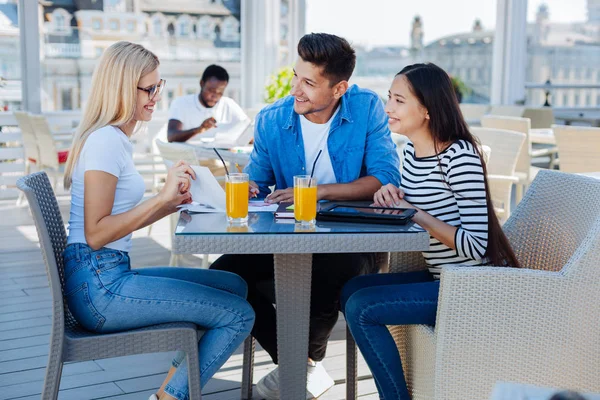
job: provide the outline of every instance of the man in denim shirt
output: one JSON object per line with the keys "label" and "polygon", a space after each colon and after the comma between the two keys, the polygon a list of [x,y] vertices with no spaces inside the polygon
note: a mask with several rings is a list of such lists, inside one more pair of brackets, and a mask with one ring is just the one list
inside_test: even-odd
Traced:
{"label": "man in denim shirt", "polygon": [[[355,52],[345,39],[330,34],[310,34],[303,36],[298,45],[299,57],[294,68],[291,95],[262,110],[256,118],[254,148],[245,170],[252,180],[250,196],[266,197],[267,202],[293,201],[293,175],[314,175],[317,179],[318,200],[371,200],[375,192],[383,185],[400,183],[399,160],[389,129],[382,102],[375,93],[347,84],[355,65]],[[340,290],[348,280],[358,275],[377,272],[373,253],[355,254],[313,254],[313,276],[309,346],[307,398],[318,397],[335,384],[319,362],[324,358],[328,339],[338,317]],[[253,335],[277,364],[276,316],[271,297],[258,289],[274,279],[273,255],[225,255],[218,259],[210,268],[235,272],[244,278],[248,284],[248,301],[253,305],[256,315]],[[276,369],[257,383],[258,394],[264,399],[279,399],[278,373]],[[274,185],[276,189],[270,194],[269,187]]]}

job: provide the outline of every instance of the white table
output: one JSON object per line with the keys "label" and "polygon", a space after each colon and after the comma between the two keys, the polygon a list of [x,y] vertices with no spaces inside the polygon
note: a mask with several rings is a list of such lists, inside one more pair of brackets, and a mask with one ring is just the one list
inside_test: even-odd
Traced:
{"label": "white table", "polygon": [[173,239],[173,254],[274,254],[275,290],[277,306],[277,332],[280,380],[280,393],[285,394],[284,400],[304,400],[306,395],[306,363],[308,348],[312,262],[312,253],[340,253],[422,251],[429,249],[429,233],[407,226],[354,224],[325,222],[317,222],[317,226],[311,231],[301,231],[293,224],[275,222],[272,213],[250,213],[247,232],[231,231],[235,229],[228,226],[225,214],[189,214],[182,212]]}

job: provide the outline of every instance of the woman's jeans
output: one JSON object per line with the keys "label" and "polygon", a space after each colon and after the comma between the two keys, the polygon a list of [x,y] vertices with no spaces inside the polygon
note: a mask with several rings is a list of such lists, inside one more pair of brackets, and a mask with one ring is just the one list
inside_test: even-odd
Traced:
{"label": "woman's jeans", "polygon": [[[95,251],[85,244],[68,245],[64,253],[65,269],[65,288],[67,303],[72,314],[83,327],[91,331],[105,333],[129,330],[156,324],[175,322],[191,322],[206,330],[199,342],[200,378],[202,388],[219,369],[250,333],[254,322],[254,312],[246,300],[247,288],[244,280],[232,273],[200,269],[171,267],[163,268],[143,268],[131,270],[128,252],[105,248]],[[187,363],[181,363],[185,355],[178,353],[172,366],[179,367],[166,387],[165,392],[179,400],[187,400],[188,394]]]}
{"label": "woman's jeans", "polygon": [[385,325],[435,324],[438,300],[439,280],[434,280],[428,270],[408,273],[382,274],[365,275],[354,278],[343,287],[341,298],[341,304],[348,326],[372,373],[381,399],[397,400],[409,400],[410,398],[403,372],[400,356],[395,342]]}

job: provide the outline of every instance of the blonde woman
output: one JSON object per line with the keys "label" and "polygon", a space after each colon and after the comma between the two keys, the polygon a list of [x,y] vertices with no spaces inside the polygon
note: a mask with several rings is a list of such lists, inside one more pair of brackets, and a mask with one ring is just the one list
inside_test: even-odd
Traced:
{"label": "blonde woman", "polygon": [[[84,328],[97,332],[112,332],[168,322],[185,321],[194,323],[207,330],[199,343],[201,386],[205,384],[244,340],[253,326],[254,312],[245,299],[247,290],[245,282],[236,275],[220,271],[180,268],[150,268],[130,269],[131,232],[149,225],[175,211],[178,205],[191,201],[189,190],[190,178],[195,179],[193,170],[182,160],[169,169],[165,185],[159,194],[141,203],[144,192],[144,181],[133,165],[131,138],[139,122],[151,120],[155,105],[159,100],[166,81],[160,79],[157,57],[141,45],[119,41],[104,52],[93,75],[89,99],[75,137],[65,172],[65,188],[71,188],[72,195],[67,248],[64,253],[66,297],[70,311]],[[178,354],[159,392],[149,398],[163,400],[188,398],[187,364],[183,362],[183,354]]]}

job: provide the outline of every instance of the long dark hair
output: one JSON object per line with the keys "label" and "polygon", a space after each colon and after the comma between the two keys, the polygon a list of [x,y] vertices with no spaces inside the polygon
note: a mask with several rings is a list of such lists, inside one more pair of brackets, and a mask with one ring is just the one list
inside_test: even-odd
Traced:
{"label": "long dark hair", "polygon": [[440,145],[463,140],[471,144],[478,154],[483,168],[488,218],[488,238],[485,256],[492,265],[519,267],[519,263],[502,229],[494,210],[490,195],[486,166],[481,153],[480,141],[472,135],[464,119],[450,78],[444,70],[431,63],[409,65],[401,70],[396,76],[401,75],[405,76],[410,85],[412,93],[416,96],[420,103],[429,112],[429,129],[432,135],[435,149],[437,154]]}

